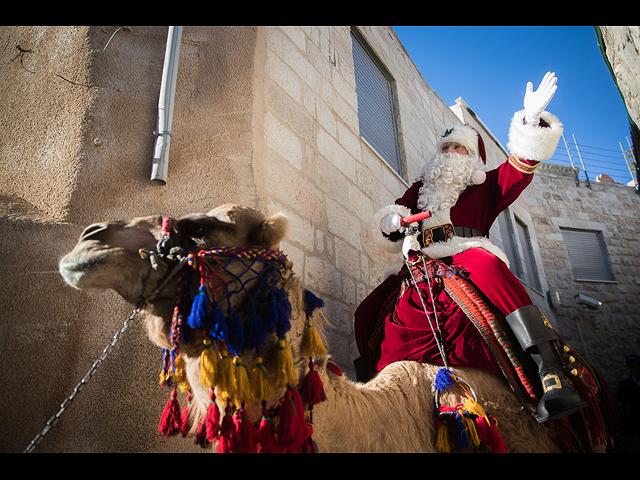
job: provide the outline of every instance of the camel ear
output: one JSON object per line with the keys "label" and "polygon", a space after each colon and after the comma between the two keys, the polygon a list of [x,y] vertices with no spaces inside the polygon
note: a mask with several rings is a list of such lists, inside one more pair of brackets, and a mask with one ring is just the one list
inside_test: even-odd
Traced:
{"label": "camel ear", "polygon": [[258,227],[254,237],[256,243],[269,248],[277,247],[287,234],[289,221],[285,215],[281,213],[277,213],[265,218]]}

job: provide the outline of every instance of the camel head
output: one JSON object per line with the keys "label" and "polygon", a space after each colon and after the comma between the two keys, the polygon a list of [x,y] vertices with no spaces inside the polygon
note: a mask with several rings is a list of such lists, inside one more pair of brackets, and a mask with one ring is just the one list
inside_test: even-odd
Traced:
{"label": "camel head", "polygon": [[[293,275],[291,262],[277,249],[287,230],[287,218],[280,214],[265,216],[254,209],[229,203],[204,214],[192,214],[167,222],[167,217],[153,216],[94,224],[84,230],[76,246],[60,262],[60,271],[67,283],[78,289],[113,289],[129,302],[146,313],[146,326],[151,340],[164,349],[164,364],[161,382],[170,386],[179,385],[194,396],[193,409],[202,417],[214,392],[222,410],[229,407],[229,401],[244,410],[245,402],[254,422],[269,402],[273,405],[311,369],[310,358],[326,354],[319,334],[309,325],[312,312],[323,303],[300,286],[299,279]],[[269,385],[255,386],[243,392],[240,377],[259,368]],[[235,372],[231,380],[223,374],[225,360]],[[262,391],[262,398],[256,398],[256,391]]]}
{"label": "camel head", "polygon": [[[60,272],[68,284],[80,290],[93,289],[113,289],[127,301],[137,306],[143,306],[148,297],[151,286],[147,285],[153,265],[148,261],[148,253],[156,251],[158,243],[162,238],[161,226],[163,216],[149,216],[123,221],[112,221],[97,223],[89,226],[83,231],[77,244],[71,252],[64,256],[60,262]],[[171,235],[172,247],[195,253],[216,246],[275,249],[286,233],[287,218],[278,214],[266,217],[255,210],[239,205],[228,204],[217,208],[206,214],[191,214],[173,221]]]}

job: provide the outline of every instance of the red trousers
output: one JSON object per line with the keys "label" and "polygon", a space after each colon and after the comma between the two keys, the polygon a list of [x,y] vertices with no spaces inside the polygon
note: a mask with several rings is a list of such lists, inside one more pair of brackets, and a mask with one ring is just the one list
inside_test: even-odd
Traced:
{"label": "red trousers", "polygon": [[453,256],[451,264],[455,266],[461,266],[469,275],[470,280],[474,283],[505,316],[522,307],[533,304],[526,290],[504,262],[489,252],[481,248],[474,248]]}

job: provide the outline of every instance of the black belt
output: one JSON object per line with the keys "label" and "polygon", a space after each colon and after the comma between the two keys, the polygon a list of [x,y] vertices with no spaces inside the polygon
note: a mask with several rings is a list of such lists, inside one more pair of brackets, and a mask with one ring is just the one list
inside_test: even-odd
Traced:
{"label": "black belt", "polygon": [[425,230],[420,237],[423,246],[428,246],[436,242],[440,242],[448,240],[455,236],[468,238],[473,237],[484,237],[484,234],[480,230],[470,227],[453,226],[449,224],[446,225],[435,227],[431,229],[425,229]]}

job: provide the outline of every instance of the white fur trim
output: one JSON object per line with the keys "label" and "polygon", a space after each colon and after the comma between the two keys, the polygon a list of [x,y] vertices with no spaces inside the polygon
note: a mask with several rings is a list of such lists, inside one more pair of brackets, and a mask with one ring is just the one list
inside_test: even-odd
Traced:
{"label": "white fur trim", "polygon": [[510,126],[507,148],[510,152],[523,159],[542,161],[547,160],[553,156],[563,131],[563,125],[556,116],[546,111],[542,112],[541,118],[548,123],[551,127],[543,127],[526,124],[524,122],[525,111],[522,110],[515,113]]}
{"label": "white fur trim", "polygon": [[372,228],[374,239],[377,245],[383,249],[391,253],[401,253],[403,243],[401,238],[400,241],[394,242],[385,237],[381,229],[381,222],[389,214],[395,213],[403,217],[411,216],[411,211],[409,208],[399,205],[394,204],[383,207],[374,214],[372,222]]}
{"label": "white fur trim", "polygon": [[488,239],[483,237],[476,237],[466,238],[457,236],[445,242],[437,242],[423,249],[422,252],[432,258],[439,259],[462,253],[473,248],[483,248],[503,261],[508,266],[510,265],[505,253]]}
{"label": "white fur trim", "polygon": [[[478,133],[471,127],[464,125],[456,125],[445,130],[441,135],[436,144],[437,151],[440,152],[443,144],[448,143],[457,143],[464,146],[468,150],[469,154],[479,157],[478,144]],[[453,130],[446,138],[444,135],[449,130]]]}

